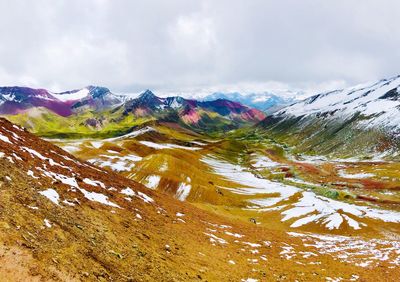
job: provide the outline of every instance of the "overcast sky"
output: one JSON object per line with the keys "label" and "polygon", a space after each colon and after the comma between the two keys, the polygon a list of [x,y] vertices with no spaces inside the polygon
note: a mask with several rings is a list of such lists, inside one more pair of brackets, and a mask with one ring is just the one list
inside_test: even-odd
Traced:
{"label": "overcast sky", "polygon": [[79,88],[91,84],[106,86],[116,92],[135,92],[148,88],[158,91],[184,92],[206,90],[237,90],[258,91],[272,89],[301,89],[316,91],[341,87],[400,74],[400,1],[336,0],[295,0],[291,1],[243,0],[174,1],[170,0],[149,1],[97,0],[38,0],[32,1],[0,0],[0,85],[21,85],[46,88],[55,91]]}

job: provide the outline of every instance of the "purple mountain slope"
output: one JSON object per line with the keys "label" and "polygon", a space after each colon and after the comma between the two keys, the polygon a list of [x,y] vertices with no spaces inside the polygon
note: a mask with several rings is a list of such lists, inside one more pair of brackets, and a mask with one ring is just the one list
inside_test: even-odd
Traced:
{"label": "purple mountain slope", "polygon": [[43,107],[61,116],[68,116],[82,108],[89,108],[99,110],[117,105],[123,103],[123,97],[112,94],[107,88],[94,86],[89,86],[82,89],[59,93],[53,93],[43,89],[36,89],[25,87],[0,87],[0,114],[17,114],[32,108],[39,107]]}

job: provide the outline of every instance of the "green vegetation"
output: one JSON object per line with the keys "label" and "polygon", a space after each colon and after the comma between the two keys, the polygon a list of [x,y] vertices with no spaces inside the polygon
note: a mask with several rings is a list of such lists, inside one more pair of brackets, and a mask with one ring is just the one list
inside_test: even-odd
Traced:
{"label": "green vegetation", "polygon": [[153,120],[153,118],[138,118],[132,115],[123,116],[118,112],[113,112],[109,111],[101,112],[89,111],[68,117],[63,117],[44,109],[35,109],[22,114],[5,116],[7,119],[24,127],[39,136],[50,138],[75,139],[88,138],[105,138],[123,135],[131,131],[134,127],[139,126],[145,123]]}

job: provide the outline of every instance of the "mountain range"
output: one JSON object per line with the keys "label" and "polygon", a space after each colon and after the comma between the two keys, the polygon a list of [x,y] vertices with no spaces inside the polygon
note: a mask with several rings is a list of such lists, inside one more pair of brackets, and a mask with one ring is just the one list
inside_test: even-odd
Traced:
{"label": "mountain range", "polygon": [[268,114],[270,114],[298,101],[300,100],[297,97],[299,93],[291,91],[286,91],[282,93],[275,91],[270,92],[252,93],[228,92],[216,92],[205,96],[200,98],[201,100],[208,101],[219,99],[225,99],[241,103],[241,104],[258,109]]}
{"label": "mountain range", "polygon": [[172,119],[178,118],[187,124],[191,124],[195,125],[204,122],[208,119],[226,119],[235,122],[255,122],[260,121],[265,118],[265,114],[258,110],[250,108],[239,103],[224,99],[219,99],[211,101],[200,101],[182,98],[183,97],[173,97],[161,98],[154,95],[150,90],[147,90],[137,98],[126,102],[122,107],[125,115],[130,113],[136,116],[152,116],[160,114],[168,116],[172,116]]}
{"label": "mountain range", "polygon": [[119,104],[124,101],[124,96],[115,95],[108,89],[103,87],[89,86],[88,87],[78,90],[69,91],[60,93],[53,93],[44,89],[36,89],[25,87],[0,87],[0,114],[18,114],[35,107],[40,107],[45,108],[61,116],[69,116],[85,107],[97,110],[99,110]]}
{"label": "mountain range", "polygon": [[[54,93],[43,89],[35,89],[23,87],[0,87],[0,114],[40,135],[49,137],[114,136],[127,133],[134,127],[152,121],[165,122],[186,128],[198,133],[217,134],[246,126],[254,126],[264,129],[277,139],[297,148],[301,152],[328,154],[345,157],[357,155],[365,157],[383,156],[396,157],[399,146],[399,94],[400,78],[398,76],[348,88],[318,94],[299,102],[292,98],[284,98],[269,94],[215,93],[198,100],[175,96],[160,98],[148,89],[134,99],[129,96],[114,94],[106,87],[90,86],[81,89],[58,93]],[[265,109],[265,111],[246,106],[242,103]]]}
{"label": "mountain range", "polygon": [[140,122],[154,120],[176,123],[182,126],[201,132],[228,131],[246,125],[252,125],[264,119],[265,115],[262,111],[225,99],[219,99],[211,101],[199,101],[176,96],[165,98],[158,97],[148,89],[136,98],[129,98],[129,96],[113,94],[109,89],[102,87],[90,86],[82,89],[59,93],[53,93],[43,89],[34,89],[23,87],[0,87],[0,115],[7,116],[11,120],[20,124],[34,132],[48,136],[64,131],[74,133],[75,138],[80,132],[97,134],[101,131],[108,131],[111,135],[113,130],[117,134],[135,125],[135,121]]}

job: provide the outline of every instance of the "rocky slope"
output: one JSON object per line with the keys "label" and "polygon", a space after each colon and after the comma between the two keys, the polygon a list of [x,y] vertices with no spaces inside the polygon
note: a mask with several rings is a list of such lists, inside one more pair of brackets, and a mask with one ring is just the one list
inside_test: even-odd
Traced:
{"label": "rocky slope", "polygon": [[369,83],[345,89],[319,94],[285,108],[270,116],[260,123],[259,128],[266,128],[280,140],[292,145],[296,145],[300,151],[305,151],[311,153],[329,154],[347,157],[357,156],[362,157],[379,157],[397,158],[399,150],[399,132],[400,104],[399,97],[400,77],[396,76],[388,79],[384,79],[374,83]]}

